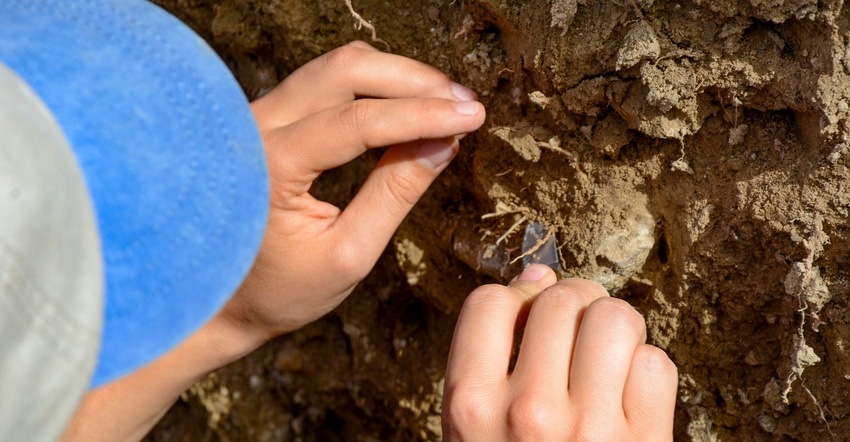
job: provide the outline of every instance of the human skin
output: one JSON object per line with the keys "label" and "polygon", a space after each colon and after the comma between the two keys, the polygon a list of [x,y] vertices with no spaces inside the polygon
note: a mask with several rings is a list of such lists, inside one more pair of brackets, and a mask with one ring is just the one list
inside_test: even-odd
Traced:
{"label": "human skin", "polygon": [[[676,367],[661,349],[646,344],[645,322],[639,313],[623,300],[609,297],[603,287],[587,280],[573,279],[558,281],[553,271],[545,266],[533,264],[507,286],[490,285],[477,288],[466,300],[458,320],[447,367],[443,407],[443,436],[448,441],[671,441],[678,378]],[[524,329],[516,364],[511,372],[509,367],[517,329]]]}
{"label": "human skin", "polygon": [[[62,438],[67,441],[120,441],[141,439],[185,390],[212,371],[246,355],[270,339],[310,323],[337,307],[370,271],[404,217],[459,150],[458,137],[480,128],[486,112],[471,90],[453,82],[437,69],[404,57],[383,53],[362,42],[355,42],[325,54],[302,67],[266,95],[250,104],[265,146],[271,186],[269,219],[258,257],[242,285],[218,314],[180,345],[148,365],[127,376],[88,393]],[[309,189],[323,171],[345,164],[372,148],[388,147],[377,165],[345,211],[310,196]]]}
{"label": "human skin", "polygon": [[[383,53],[362,42],[354,42],[320,57],[297,70],[272,91],[251,104],[265,147],[271,182],[270,216],[259,255],[241,287],[218,314],[180,345],[148,365],[127,376],[88,393],[62,439],[68,441],[121,441],[142,439],[185,390],[215,370],[246,355],[270,339],[299,328],[323,316],[341,303],[370,271],[403,218],[458,151],[458,138],[481,127],[486,113],[472,91],[454,82],[434,68],[400,56]],[[381,160],[345,210],[315,199],[308,191],[322,172],[349,162],[371,148],[388,147]],[[487,306],[473,302],[486,287],[473,292],[462,313],[449,366],[446,410],[462,410],[475,403],[458,392],[456,382],[471,378],[456,371],[469,364],[459,363],[492,353],[491,349],[462,344],[489,330],[474,328]],[[449,433],[465,441],[476,432],[480,422],[460,415],[449,414]],[[556,280],[550,270],[539,282],[515,281],[508,290],[531,298]],[[541,322],[555,334],[539,331],[541,342],[563,330],[551,321]],[[512,336],[514,322],[483,321],[480,325],[501,327]],[[545,381],[541,376],[563,377],[562,373],[538,370],[537,383]],[[505,305],[502,320],[516,313],[516,302]],[[504,388],[488,383],[492,393],[503,393]],[[598,289],[579,298],[601,297]],[[637,339],[627,333],[622,335],[631,346]],[[510,409],[510,401],[498,403],[499,410]],[[636,363],[617,359],[617,363],[628,368]],[[469,391],[480,397],[490,390]],[[640,395],[640,391],[622,398]]]}

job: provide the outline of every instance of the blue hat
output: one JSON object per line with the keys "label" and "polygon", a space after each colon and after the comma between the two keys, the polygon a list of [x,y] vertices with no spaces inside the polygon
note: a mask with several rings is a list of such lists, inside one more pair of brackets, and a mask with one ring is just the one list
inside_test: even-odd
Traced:
{"label": "blue hat", "polygon": [[[211,318],[239,286],[256,256],[266,225],[269,201],[268,178],[261,140],[246,99],[230,72],[205,42],[175,18],[145,0],[76,0],[72,2],[45,0],[0,0],[0,59],[28,83],[54,115],[70,144],[91,195],[102,246],[105,282],[105,311],[102,344],[92,383],[93,387],[122,376],[163,354]],[[56,189],[56,198],[62,198],[63,189]]]}

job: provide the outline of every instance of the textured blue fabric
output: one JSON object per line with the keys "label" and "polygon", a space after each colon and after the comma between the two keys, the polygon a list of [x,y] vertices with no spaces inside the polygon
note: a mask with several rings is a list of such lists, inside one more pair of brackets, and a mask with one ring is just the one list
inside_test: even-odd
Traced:
{"label": "textured blue fabric", "polygon": [[[190,29],[158,7],[142,0],[0,0],[0,59],[27,81],[52,111],[69,140],[87,182],[97,215],[105,266],[105,318],[102,346],[92,386],[97,386],[128,373],[164,353],[206,322],[238,287],[254,260],[266,225],[268,208],[268,177],[261,141],[247,102],[236,81],[214,52]],[[63,189],[56,189],[58,199]]]}

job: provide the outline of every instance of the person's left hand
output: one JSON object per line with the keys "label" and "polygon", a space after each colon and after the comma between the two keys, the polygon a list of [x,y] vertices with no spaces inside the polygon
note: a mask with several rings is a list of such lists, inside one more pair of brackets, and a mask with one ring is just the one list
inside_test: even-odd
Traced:
{"label": "person's left hand", "polygon": [[[434,68],[400,56],[385,54],[360,41],[327,53],[299,69],[267,95],[251,104],[265,145],[271,185],[271,210],[259,256],[239,290],[214,318],[177,347],[142,369],[89,393],[62,440],[69,441],[139,440],[149,431],[181,393],[212,371],[245,355],[273,337],[297,329],[329,312],[346,298],[360,280],[370,271],[402,219],[458,151],[457,137],[480,127],[486,114],[472,91],[459,85]],[[390,146],[355,198],[343,211],[308,194],[309,190],[322,171],[347,163],[370,148]]]}
{"label": "person's left hand", "polygon": [[[300,68],[268,94],[251,104],[265,144],[270,174],[272,196],[270,218],[259,256],[245,283],[221,313],[261,341],[298,328],[326,314],[344,300],[360,280],[368,274],[403,218],[458,151],[457,137],[477,129],[484,122],[485,112],[472,90],[455,83],[437,69],[404,57],[383,53],[362,42],[355,42],[330,52]],[[323,171],[345,164],[371,148],[390,146],[361,189],[344,211],[314,198],[308,190]]]}

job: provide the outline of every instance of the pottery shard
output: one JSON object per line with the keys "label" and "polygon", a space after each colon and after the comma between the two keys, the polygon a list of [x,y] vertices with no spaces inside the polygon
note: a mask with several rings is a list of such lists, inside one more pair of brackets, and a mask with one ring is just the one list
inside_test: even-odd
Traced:
{"label": "pottery shard", "polygon": [[660,56],[661,48],[654,30],[646,21],[641,20],[632,25],[625,38],[623,45],[618,52],[615,66],[616,70],[628,69],[636,65],[641,61],[645,59],[655,59]]}

